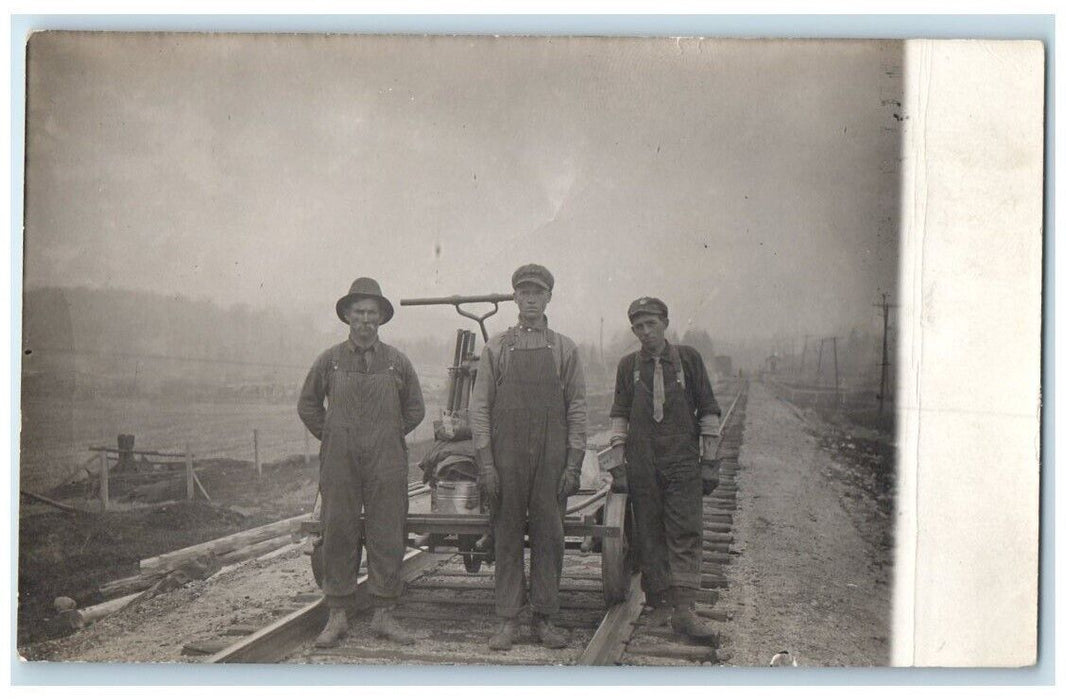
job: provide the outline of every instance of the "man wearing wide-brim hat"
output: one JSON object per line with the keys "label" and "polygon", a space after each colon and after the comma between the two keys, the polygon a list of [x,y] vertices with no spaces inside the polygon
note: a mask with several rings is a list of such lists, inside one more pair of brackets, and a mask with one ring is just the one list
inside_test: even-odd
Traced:
{"label": "man wearing wide-brim hat", "polygon": [[669,613],[671,625],[676,633],[699,640],[714,639],[714,631],[695,614],[695,597],[701,583],[702,533],[702,495],[708,495],[716,484],[713,472],[704,472],[716,457],[720,413],[703,359],[695,348],[672,344],[664,337],[669,324],[668,306],[658,298],[645,296],[632,301],[627,316],[642,349],[621,358],[617,369],[615,397],[611,412],[612,430],[611,445],[624,445],[627,485],[635,519],[636,544],[647,605],[660,613]]}
{"label": "man wearing wide-brim hat", "polygon": [[544,311],[553,294],[554,278],[542,265],[530,264],[519,267],[511,277],[519,313],[517,325],[490,339],[483,349],[470,402],[470,419],[480,470],[480,484],[493,509],[495,548],[495,605],[499,623],[488,644],[491,649],[501,651],[510,649],[516,637],[515,620],[525,604],[524,542],[528,528],[531,552],[529,596],[534,638],[547,648],[562,648],[568,643],[565,633],[554,624],[559,608],[558,592],[564,548],[563,514],[566,500],[578,490],[587,431],[584,376],[575,342],[549,328]]}
{"label": "man wearing wide-brim hat", "polygon": [[[418,378],[410,361],[402,352],[378,339],[378,328],[392,318],[395,310],[374,279],[359,277],[336,303],[337,316],[349,326],[349,339],[322,352],[307,375],[298,403],[298,414],[311,433],[321,440],[320,463],[320,492],[322,501],[323,555],[322,589],[329,605],[329,619],[315,643],[321,647],[333,646],[348,633],[347,610],[354,604],[361,546],[367,551],[368,588],[376,610],[370,628],[375,635],[408,645],[414,641],[412,635],[401,627],[392,614],[404,587],[399,571],[405,550],[408,468],[405,436],[423,420],[425,409]],[[360,530],[360,515],[365,514],[365,526]]]}

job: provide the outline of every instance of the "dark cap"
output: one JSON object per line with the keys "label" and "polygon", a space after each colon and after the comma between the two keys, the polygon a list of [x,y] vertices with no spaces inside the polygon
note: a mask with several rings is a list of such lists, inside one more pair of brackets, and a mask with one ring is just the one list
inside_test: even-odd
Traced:
{"label": "dark cap", "polygon": [[516,289],[520,283],[529,282],[537,285],[549,291],[553,289],[554,283],[554,279],[551,273],[543,266],[536,264],[526,264],[518,268],[514,273],[512,277],[512,287]]}
{"label": "dark cap", "polygon": [[668,319],[668,310],[666,304],[657,298],[651,297],[641,297],[631,303],[628,310],[628,317],[631,322],[636,315],[643,314],[651,314],[658,315],[665,319]]}
{"label": "dark cap", "polygon": [[379,283],[371,278],[358,278],[352,283],[348,294],[340,298],[336,304],[336,311],[338,316],[343,322],[348,323],[345,312],[351,303],[363,298],[372,298],[378,300],[382,315],[381,325],[385,324],[392,318],[394,311],[392,304],[382,294]]}

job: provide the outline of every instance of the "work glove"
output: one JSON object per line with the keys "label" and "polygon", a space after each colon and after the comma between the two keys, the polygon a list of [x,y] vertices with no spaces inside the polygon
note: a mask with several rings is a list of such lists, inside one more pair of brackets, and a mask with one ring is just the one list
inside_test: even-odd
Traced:
{"label": "work glove", "polygon": [[701,458],[700,463],[701,471],[702,493],[705,496],[710,495],[719,484],[719,459],[713,459]]}
{"label": "work glove", "polygon": [[479,466],[479,490],[481,502],[488,506],[490,513],[496,513],[501,496],[501,492],[498,473],[496,469],[490,448],[482,448],[477,450],[477,459]]}
{"label": "work glove", "polygon": [[717,454],[719,446],[720,437],[713,435],[701,435],[701,455],[704,460],[712,460],[717,459]]}
{"label": "work glove", "polygon": [[577,493],[580,487],[581,467],[584,456],[584,450],[573,448],[568,448],[567,455],[567,463],[558,485],[558,496],[561,498],[567,498]]}
{"label": "work glove", "polygon": [[498,507],[499,501],[501,496],[498,473],[493,465],[486,465],[481,467],[479,478],[479,485],[481,502],[485,504],[491,513],[495,513]]}

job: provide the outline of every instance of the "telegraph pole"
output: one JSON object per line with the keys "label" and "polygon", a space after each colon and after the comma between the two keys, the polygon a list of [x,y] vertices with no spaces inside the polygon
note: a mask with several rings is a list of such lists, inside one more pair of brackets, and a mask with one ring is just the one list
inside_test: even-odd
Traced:
{"label": "telegraph pole", "polygon": [[840,388],[838,364],[837,345],[837,337],[832,337],[834,372],[834,388],[838,395],[838,401]]}
{"label": "telegraph pole", "polygon": [[600,362],[601,366],[605,366],[604,356],[603,341],[603,329],[604,319],[601,315],[600,322],[599,347],[600,355]]}
{"label": "telegraph pole", "polygon": [[885,394],[888,360],[888,350],[887,335],[889,320],[889,309],[898,305],[887,303],[887,293],[882,293],[882,302],[873,306],[882,308],[883,321],[882,356],[879,398],[879,414],[883,413]]}

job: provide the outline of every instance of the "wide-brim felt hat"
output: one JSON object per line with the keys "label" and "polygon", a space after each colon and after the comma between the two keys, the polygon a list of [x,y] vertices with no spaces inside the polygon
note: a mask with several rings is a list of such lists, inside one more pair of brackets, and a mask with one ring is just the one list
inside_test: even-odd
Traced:
{"label": "wide-brim felt hat", "polygon": [[341,321],[347,324],[348,321],[344,314],[347,307],[351,302],[364,298],[372,298],[377,300],[381,303],[382,317],[380,324],[386,324],[394,315],[394,309],[392,304],[382,293],[379,283],[371,278],[363,277],[355,280],[350,287],[348,294],[340,298],[336,304],[336,312]]}

